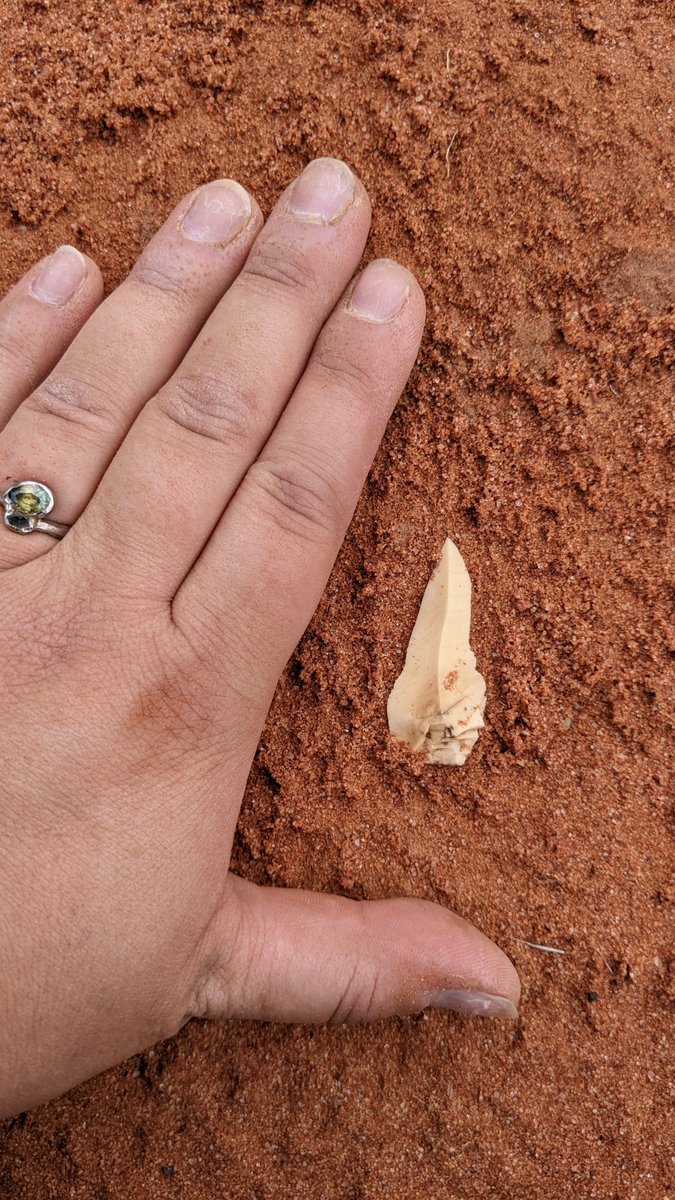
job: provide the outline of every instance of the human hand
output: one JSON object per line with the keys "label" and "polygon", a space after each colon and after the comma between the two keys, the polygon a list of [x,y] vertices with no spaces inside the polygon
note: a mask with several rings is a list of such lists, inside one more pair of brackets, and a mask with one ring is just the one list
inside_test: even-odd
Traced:
{"label": "human hand", "polygon": [[143,252],[126,281],[103,303],[99,270],[73,249],[63,249],[28,272],[0,305],[0,493],[18,479],[45,481],[55,492],[54,518],[73,526],[61,542],[41,532],[20,536],[0,524],[0,684],[4,701],[0,734],[0,1115],[35,1105],[175,1031],[192,1016],[315,1022],[358,1021],[416,1012],[428,1004],[499,1016],[515,1016],[520,984],[506,955],[474,928],[439,906],[411,898],[369,902],[253,885],[227,871],[241,797],[277,679],[320,599],[382,433],[417,354],[424,317],[424,297],[411,275],[386,259],[371,264],[353,281],[371,223],[367,193],[342,163],[317,161],[285,191],[267,222],[242,187],[229,181],[212,183],[185,198]]}

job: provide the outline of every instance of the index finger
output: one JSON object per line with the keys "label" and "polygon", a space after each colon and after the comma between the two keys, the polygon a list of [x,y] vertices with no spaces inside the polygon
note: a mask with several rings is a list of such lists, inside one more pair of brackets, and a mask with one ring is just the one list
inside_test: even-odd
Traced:
{"label": "index finger", "polygon": [[409,271],[387,259],[372,261],[348,291],[320,334],[307,366],[282,417],[225,512],[213,536],[174,599],[173,618],[199,649],[202,660],[214,662],[214,687],[227,678],[228,644],[239,643],[250,651],[246,679],[237,680],[238,690],[250,689],[251,707],[259,707],[262,721],[283,666],[309,622],[323,592],[391,412],[402,391],[417,354],[424,324],[425,304],[421,289]]}

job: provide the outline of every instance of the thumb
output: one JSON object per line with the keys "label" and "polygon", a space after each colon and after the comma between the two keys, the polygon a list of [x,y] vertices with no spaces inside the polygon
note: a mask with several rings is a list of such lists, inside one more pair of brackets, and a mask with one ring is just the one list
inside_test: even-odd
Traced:
{"label": "thumb", "polygon": [[195,1015],[313,1023],[352,1023],[415,1013],[430,1005],[467,1014],[517,1019],[520,984],[515,968],[503,952],[482,933],[454,913],[435,904],[417,899],[354,901],[339,896],[254,885],[230,873],[226,899],[210,929],[213,940],[207,960],[216,964],[201,987]]}

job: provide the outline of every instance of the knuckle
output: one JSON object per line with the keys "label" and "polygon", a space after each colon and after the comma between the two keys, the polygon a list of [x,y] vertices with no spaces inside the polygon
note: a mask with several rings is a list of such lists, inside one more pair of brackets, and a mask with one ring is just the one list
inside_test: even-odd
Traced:
{"label": "knuckle", "polygon": [[379,986],[379,979],[376,971],[364,975],[361,965],[356,964],[336,1006],[326,1021],[328,1025],[367,1023],[375,1019],[377,1015],[375,1000]]}
{"label": "knuckle", "polygon": [[153,262],[142,258],[135,265],[129,277],[128,282],[152,293],[157,293],[161,296],[182,301],[191,297],[193,291],[177,273],[170,263],[165,266],[159,261]]}
{"label": "knuckle", "polygon": [[346,516],[343,504],[328,468],[315,463],[287,458],[282,462],[260,460],[252,465],[247,476],[248,486],[254,489],[258,503],[280,531],[313,542],[323,542],[345,523]]}
{"label": "knuckle", "polygon": [[36,413],[45,414],[93,433],[107,432],[114,428],[117,422],[117,414],[108,389],[93,380],[59,371],[48,377],[36,388],[26,402],[28,410]]}
{"label": "knuckle", "polygon": [[244,267],[240,277],[244,283],[263,292],[267,297],[271,292],[287,297],[289,293],[295,295],[310,295],[316,298],[316,277],[314,268],[309,254],[300,247],[291,243],[282,246],[274,242],[270,242],[260,245],[256,244]]}
{"label": "knuckle", "polygon": [[209,1019],[223,1019],[246,1015],[254,996],[265,976],[263,965],[267,945],[265,925],[256,919],[254,907],[244,908],[241,897],[228,876],[223,894],[203,936],[200,966],[191,989],[190,1016]]}
{"label": "knuckle", "polygon": [[[343,1024],[364,1023],[374,1020],[379,1014],[379,1000],[382,988],[381,968],[374,962],[360,955],[357,949],[350,973],[346,978],[339,995],[338,1001],[327,1020],[327,1024]],[[367,901],[346,901],[350,906],[351,918],[354,924],[352,943],[355,948],[368,943],[370,936],[370,928],[367,914],[369,910]]]}
{"label": "knuckle", "polygon": [[157,403],[168,418],[185,430],[224,444],[246,445],[250,440],[252,427],[256,426],[259,404],[256,391],[246,385],[232,372],[218,374],[182,372],[157,396]]}
{"label": "knuckle", "polygon": [[35,365],[34,360],[34,340],[25,334],[10,332],[0,324],[0,370],[13,375],[18,371],[24,372],[33,370]]}
{"label": "knuckle", "polygon": [[194,434],[225,444],[246,445],[257,422],[260,400],[253,387],[245,385],[233,372],[220,375],[184,372],[176,376],[157,398],[158,405],[165,415],[176,424]]}
{"label": "knuckle", "polygon": [[366,401],[378,394],[375,377],[370,366],[366,363],[350,356],[345,351],[318,346],[310,362],[309,370],[314,373],[320,385],[324,384],[341,395],[347,394],[355,397],[359,400]]}

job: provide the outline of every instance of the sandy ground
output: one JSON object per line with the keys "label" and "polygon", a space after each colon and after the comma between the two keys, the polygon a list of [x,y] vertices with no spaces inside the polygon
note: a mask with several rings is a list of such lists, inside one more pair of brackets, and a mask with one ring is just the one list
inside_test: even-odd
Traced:
{"label": "sandy ground", "polygon": [[[675,986],[668,936],[666,563],[659,556],[666,524],[667,401],[672,397],[675,249],[673,210],[674,13],[667,0],[479,0],[119,3],[1,0],[0,229],[3,285],[61,241],[70,240],[96,257],[112,287],[182,193],[213,176],[232,175],[251,188],[265,209],[309,157],[345,156],[369,188],[376,215],[367,254],[398,257],[418,274],[428,296],[429,318],[420,360],[387,434],[321,607],[281,682],[250,780],[236,847],[235,867],[256,881],[339,890],[351,896],[420,895],[448,904],[481,926],[514,957],[525,986],[519,1027],[466,1021],[442,1012],[350,1030],[192,1024],[179,1037],[0,1129],[0,1196],[12,1200],[122,1200],[169,1196],[197,1200],[475,1200],[672,1200],[667,1120],[667,1007]],[[473,644],[488,684],[487,729],[465,769],[417,768],[387,738],[385,710],[429,572],[448,534],[462,549],[474,583]],[[524,942],[545,943],[565,953],[533,951]]]}

